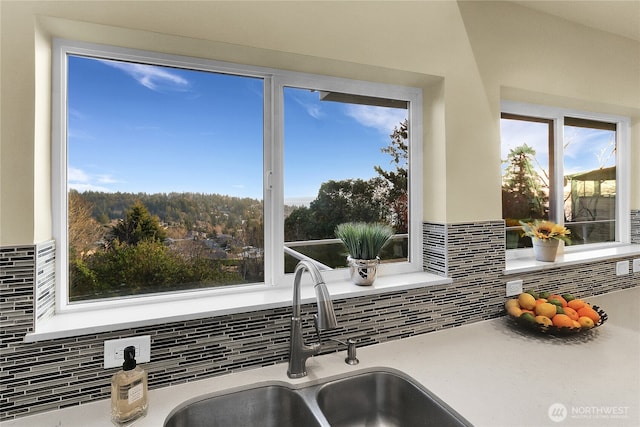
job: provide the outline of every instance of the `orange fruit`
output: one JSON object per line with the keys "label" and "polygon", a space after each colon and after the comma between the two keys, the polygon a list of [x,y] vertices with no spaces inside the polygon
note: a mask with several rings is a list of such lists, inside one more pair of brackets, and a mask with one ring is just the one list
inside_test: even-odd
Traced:
{"label": "orange fruit", "polygon": [[567,306],[563,308],[564,314],[571,318],[572,320],[577,321],[579,317],[579,316],[576,310],[572,309],[572,308]]}
{"label": "orange fruit", "polygon": [[567,306],[568,304],[566,300],[561,296],[556,294],[551,294],[547,299],[547,300],[556,299],[560,301],[563,307]]}
{"label": "orange fruit", "polygon": [[569,307],[576,311],[585,306],[586,306],[586,304],[583,300],[579,299],[575,299],[573,300],[572,300],[567,303],[568,307]]}
{"label": "orange fruit", "polygon": [[547,300],[543,298],[540,298],[536,300],[535,303],[536,306],[542,303],[546,303],[547,301]]}
{"label": "orange fruit", "polygon": [[584,328],[593,328],[595,325],[592,319],[588,317],[584,316],[582,317],[580,317],[578,321],[579,325]]}
{"label": "orange fruit", "polygon": [[580,317],[587,317],[593,320],[594,324],[598,323],[600,319],[600,315],[593,309],[591,307],[585,306],[578,310],[577,311],[577,312]]}
{"label": "orange fruit", "polygon": [[533,311],[535,310],[521,309],[522,314],[527,313],[529,313],[533,315],[534,316],[537,314]]}
{"label": "orange fruit", "polygon": [[559,327],[567,327],[572,328],[574,327],[573,322],[573,321],[570,317],[565,314],[557,314],[551,319],[554,326]]}
{"label": "orange fruit", "polygon": [[542,303],[538,305],[535,308],[536,315],[543,316],[550,318],[552,318],[555,314],[556,316],[556,306],[550,303]]}

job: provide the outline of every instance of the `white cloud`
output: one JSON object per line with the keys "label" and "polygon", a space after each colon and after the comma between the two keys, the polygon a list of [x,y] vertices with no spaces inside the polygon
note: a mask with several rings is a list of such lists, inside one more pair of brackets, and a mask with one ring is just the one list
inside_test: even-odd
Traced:
{"label": "white cloud", "polygon": [[68,185],[69,189],[72,189],[77,191],[81,193],[86,191],[105,192],[110,192],[114,191],[110,189],[105,187],[97,186],[91,184],[69,183]]}
{"label": "white cloud", "polygon": [[76,130],[78,129],[74,130],[69,130],[67,136],[69,140],[74,140],[78,141],[80,140],[91,141],[97,139],[92,134],[86,131],[82,130]]}
{"label": "white cloud", "polygon": [[76,118],[80,119],[84,119],[86,118],[85,114],[78,110],[73,108],[69,108],[68,110],[68,114],[73,117]]}
{"label": "white cloud", "polygon": [[389,134],[393,132],[394,127],[398,127],[407,117],[407,110],[361,105],[348,105],[346,108],[346,114],[354,119],[359,123],[368,127],[374,128],[386,134]]}
{"label": "white cloud", "polygon": [[110,175],[100,175],[96,177],[97,181],[104,184],[111,184],[121,182],[117,180]]}
{"label": "white cloud", "polygon": [[112,192],[113,190],[103,185],[107,184],[111,184],[119,182],[119,181],[109,175],[100,175],[94,176],[78,168],[70,167],[69,166],[67,175],[68,187],[80,192],[91,191]]}
{"label": "white cloud", "polygon": [[547,164],[548,148],[548,130],[547,125],[543,123],[531,122],[520,120],[501,120],[501,159],[506,160],[510,150],[525,144],[532,148],[536,151],[536,156],[542,163]]}
{"label": "white cloud", "polygon": [[112,61],[106,60],[102,60],[103,63],[114,68],[120,69],[132,77],[140,84],[152,90],[157,91],[164,89],[171,90],[187,90],[189,87],[189,82],[185,79],[177,74],[170,71],[162,67],[144,64]]}
{"label": "white cloud", "polygon": [[321,119],[324,115],[320,105],[317,104],[318,101],[317,96],[318,95],[311,91],[308,92],[300,90],[300,91],[295,93],[291,98],[298,104],[303,107],[307,114],[316,119]]}
{"label": "white cloud", "polygon": [[320,107],[316,105],[308,104],[307,105],[303,105],[310,116],[316,119],[321,119],[324,115]]}
{"label": "white cloud", "polygon": [[70,182],[78,182],[85,183],[89,181],[89,175],[80,169],[69,167],[68,170],[67,176],[67,180]]}

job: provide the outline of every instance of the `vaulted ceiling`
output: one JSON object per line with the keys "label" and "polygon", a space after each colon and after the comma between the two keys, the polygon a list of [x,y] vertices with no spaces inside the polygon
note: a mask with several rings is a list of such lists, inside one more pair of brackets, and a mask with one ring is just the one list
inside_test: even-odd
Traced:
{"label": "vaulted ceiling", "polygon": [[635,40],[640,42],[640,1],[636,0],[621,1],[617,0],[609,1],[605,0],[595,1],[551,1],[529,0],[512,0],[517,4],[570,21],[612,33]]}

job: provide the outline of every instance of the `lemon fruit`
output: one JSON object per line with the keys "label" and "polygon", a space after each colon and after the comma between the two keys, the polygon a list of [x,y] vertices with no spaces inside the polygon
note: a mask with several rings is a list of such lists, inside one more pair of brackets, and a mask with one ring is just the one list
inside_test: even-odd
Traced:
{"label": "lemon fruit", "polygon": [[512,306],[507,309],[507,313],[512,316],[515,317],[520,317],[522,314],[523,313],[521,308],[517,306]]}
{"label": "lemon fruit", "polygon": [[540,316],[544,316],[548,318],[552,318],[556,313],[557,310],[556,306],[550,303],[546,302],[547,303],[542,303],[538,304],[535,308],[536,315]]}
{"label": "lemon fruit", "polygon": [[552,326],[553,324],[552,320],[548,317],[540,315],[539,315],[535,317],[535,321],[538,323],[548,327],[548,326]]}
{"label": "lemon fruit", "polygon": [[518,300],[520,307],[525,309],[532,310],[536,305],[535,303],[536,299],[531,294],[525,293],[521,293],[518,298]]}
{"label": "lemon fruit", "polygon": [[517,299],[510,299],[505,302],[505,309],[508,310],[512,307],[518,307],[519,309],[519,304]]}
{"label": "lemon fruit", "polygon": [[589,329],[594,327],[595,325],[594,321],[590,318],[585,316],[583,316],[578,319],[578,323],[580,324],[580,327]]}

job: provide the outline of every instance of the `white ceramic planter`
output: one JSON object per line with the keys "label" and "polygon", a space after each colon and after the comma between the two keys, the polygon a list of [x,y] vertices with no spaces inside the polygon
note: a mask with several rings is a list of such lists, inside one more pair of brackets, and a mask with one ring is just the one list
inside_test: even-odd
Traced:
{"label": "white ceramic planter", "polygon": [[555,239],[532,239],[533,241],[534,256],[537,261],[550,262],[556,261],[555,260],[559,244],[559,240]]}

